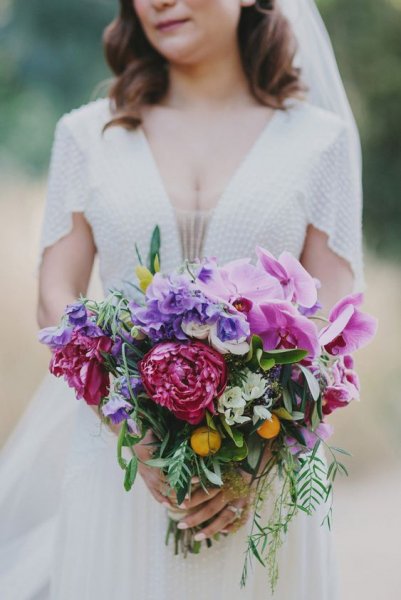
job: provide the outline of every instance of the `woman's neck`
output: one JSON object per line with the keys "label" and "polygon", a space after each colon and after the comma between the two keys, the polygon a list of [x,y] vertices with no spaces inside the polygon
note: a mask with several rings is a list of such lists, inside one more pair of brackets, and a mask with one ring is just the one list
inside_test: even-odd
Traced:
{"label": "woman's neck", "polygon": [[249,88],[249,84],[241,63],[239,52],[231,52],[226,55],[213,58],[194,65],[170,64],[169,69],[169,89],[163,104],[176,109],[198,110],[205,106],[209,108],[213,105],[217,108],[233,108],[237,106],[243,106],[248,103],[252,97]]}

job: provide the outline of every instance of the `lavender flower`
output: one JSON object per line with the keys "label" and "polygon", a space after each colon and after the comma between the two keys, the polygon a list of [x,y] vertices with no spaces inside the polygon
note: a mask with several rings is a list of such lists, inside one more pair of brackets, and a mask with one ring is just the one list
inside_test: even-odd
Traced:
{"label": "lavender flower", "polygon": [[49,348],[54,349],[61,348],[67,345],[71,340],[73,328],[68,326],[64,324],[60,324],[62,325],[48,327],[41,329],[38,333],[38,338],[40,342],[48,346]]}
{"label": "lavender flower", "polygon": [[70,325],[75,326],[81,326],[86,324],[88,319],[88,315],[86,307],[82,302],[77,302],[72,304],[68,304],[64,312],[67,316]]}
{"label": "lavender flower", "polygon": [[133,409],[132,405],[123,397],[117,393],[113,393],[109,398],[109,399],[102,407],[102,411],[105,417],[107,417],[116,425],[131,417],[127,411]]}

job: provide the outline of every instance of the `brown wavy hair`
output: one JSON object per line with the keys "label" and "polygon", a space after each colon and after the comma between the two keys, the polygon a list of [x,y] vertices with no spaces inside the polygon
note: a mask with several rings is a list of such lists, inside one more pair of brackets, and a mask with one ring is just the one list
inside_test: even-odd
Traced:
{"label": "brown wavy hair", "polygon": [[[132,0],[120,0],[119,15],[105,29],[103,39],[105,57],[115,77],[108,91],[116,116],[107,123],[104,128],[114,125],[121,125],[128,129],[135,129],[141,122],[141,107],[147,104],[157,104],[167,92],[169,81],[168,61],[150,44],[133,7]],[[258,4],[247,7],[243,7],[238,27],[238,38],[240,53],[244,71],[248,78],[251,93],[262,104],[272,108],[285,110],[284,101],[290,97],[302,97],[306,89],[301,80],[300,70],[292,65],[296,49],[296,43],[289,22],[274,4],[271,9],[263,9]]]}

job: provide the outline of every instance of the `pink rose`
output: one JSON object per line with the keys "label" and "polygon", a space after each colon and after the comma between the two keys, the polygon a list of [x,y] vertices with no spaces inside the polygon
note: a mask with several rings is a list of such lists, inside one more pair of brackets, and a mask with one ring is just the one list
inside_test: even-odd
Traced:
{"label": "pink rose", "polygon": [[54,351],[50,364],[50,371],[57,377],[64,376],[70,387],[74,388],[78,399],[83,398],[89,405],[98,405],[101,398],[108,394],[109,379],[109,375],[103,366],[104,359],[101,352],[109,352],[113,343],[111,339],[103,335],[92,337],[88,337],[77,330],[73,332],[70,342],[64,346]]}
{"label": "pink rose", "polygon": [[176,417],[195,425],[203,420],[206,410],[215,413],[214,401],[223,393],[227,383],[227,365],[222,355],[212,348],[199,341],[190,341],[189,343],[169,342],[160,343],[151,349],[137,365],[146,391],[154,402],[169,409]]}

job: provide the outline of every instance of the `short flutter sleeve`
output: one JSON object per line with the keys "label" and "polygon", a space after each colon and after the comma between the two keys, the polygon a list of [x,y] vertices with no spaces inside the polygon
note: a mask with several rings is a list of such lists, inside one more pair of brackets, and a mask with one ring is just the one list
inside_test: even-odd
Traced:
{"label": "short flutter sleeve", "polygon": [[88,187],[86,159],[73,134],[65,116],[59,119],[56,126],[51,153],[47,187],[45,207],[41,231],[39,253],[37,263],[37,269],[40,266],[44,250],[69,233],[72,229],[73,222],[72,217],[72,212],[85,212],[88,194]]}
{"label": "short flutter sleeve", "polygon": [[306,202],[308,222],[328,235],[328,246],[337,254],[346,260],[350,265],[354,274],[354,290],[360,290],[364,288],[362,236],[362,189],[360,165],[356,163],[352,145],[351,135],[346,124],[341,122],[338,132],[319,154],[309,180]]}

